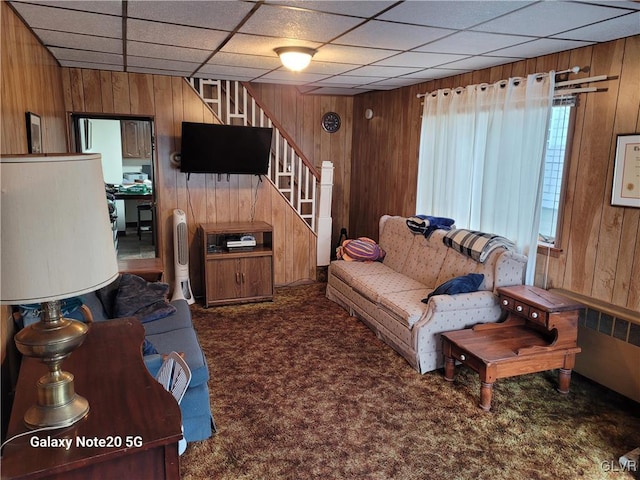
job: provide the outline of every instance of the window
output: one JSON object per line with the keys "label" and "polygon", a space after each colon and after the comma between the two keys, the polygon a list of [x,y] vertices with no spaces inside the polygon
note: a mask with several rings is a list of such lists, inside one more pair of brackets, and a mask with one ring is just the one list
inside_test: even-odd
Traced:
{"label": "window", "polygon": [[563,182],[573,129],[573,115],[575,104],[575,97],[554,99],[547,139],[547,144],[545,160],[539,232],[539,241],[558,246],[562,196],[563,192]]}

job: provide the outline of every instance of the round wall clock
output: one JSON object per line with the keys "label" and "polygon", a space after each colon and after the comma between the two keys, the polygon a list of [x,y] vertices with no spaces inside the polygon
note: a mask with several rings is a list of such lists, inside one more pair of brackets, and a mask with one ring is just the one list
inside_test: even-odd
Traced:
{"label": "round wall clock", "polygon": [[341,125],[341,120],[339,115],[335,112],[328,112],[323,115],[322,120],[322,125],[323,129],[329,133],[334,133],[338,131]]}

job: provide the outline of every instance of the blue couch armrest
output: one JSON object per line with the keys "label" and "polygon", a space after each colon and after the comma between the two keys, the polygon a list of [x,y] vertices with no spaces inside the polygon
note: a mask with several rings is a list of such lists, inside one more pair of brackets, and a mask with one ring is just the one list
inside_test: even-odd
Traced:
{"label": "blue couch armrest", "polygon": [[162,354],[153,354],[151,355],[147,355],[143,357],[144,363],[151,375],[155,378],[156,375],[163,363]]}

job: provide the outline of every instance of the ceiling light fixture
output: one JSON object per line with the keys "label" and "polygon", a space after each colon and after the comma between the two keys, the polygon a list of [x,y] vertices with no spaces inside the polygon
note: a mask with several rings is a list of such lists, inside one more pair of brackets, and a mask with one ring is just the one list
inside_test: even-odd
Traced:
{"label": "ceiling light fixture", "polygon": [[316,50],[308,47],[278,47],[280,48],[273,49],[280,58],[283,65],[287,68],[293,71],[300,71],[306,68],[309,64],[313,56],[316,52]]}

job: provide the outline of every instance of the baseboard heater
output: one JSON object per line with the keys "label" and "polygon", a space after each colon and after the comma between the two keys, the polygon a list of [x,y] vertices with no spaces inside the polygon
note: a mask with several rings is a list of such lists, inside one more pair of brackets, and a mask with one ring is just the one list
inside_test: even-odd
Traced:
{"label": "baseboard heater", "polygon": [[637,312],[619,307],[562,289],[551,289],[558,293],[567,296],[584,304],[586,308],[580,317],[578,328],[578,345],[582,348],[582,352],[576,356],[576,364],[574,370],[578,373],[627,397],[640,403],[640,368],[638,362],[640,355],[640,322]]}

